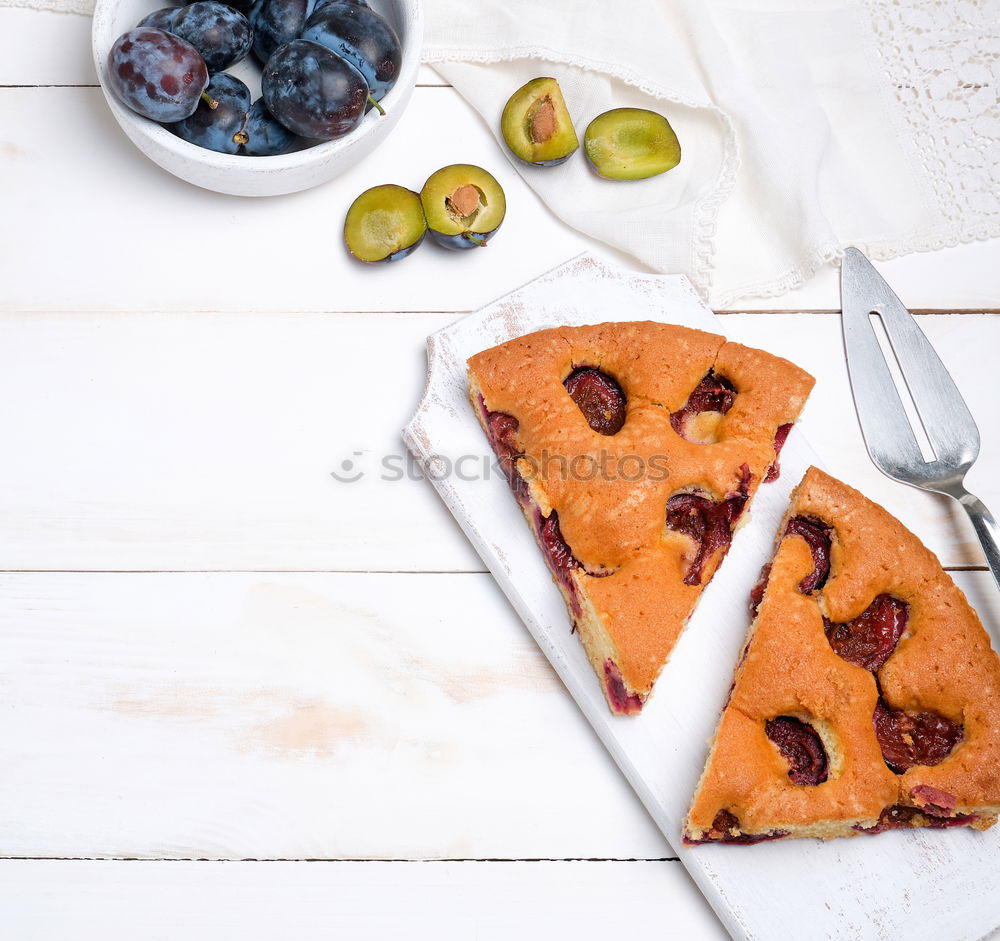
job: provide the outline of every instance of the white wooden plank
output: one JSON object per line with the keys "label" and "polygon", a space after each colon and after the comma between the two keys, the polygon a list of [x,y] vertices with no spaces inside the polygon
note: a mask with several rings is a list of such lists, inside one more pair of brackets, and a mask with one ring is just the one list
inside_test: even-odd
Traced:
{"label": "white wooden plank", "polygon": [[377,941],[402,935],[414,941],[573,938],[577,941],[601,941],[621,935],[624,925],[642,926],[658,935],[702,941],[728,937],[678,865],[670,862],[406,863],[283,863],[0,861],[0,905],[7,935],[41,941],[72,937],[81,941],[109,941],[139,937],[153,941],[216,941],[294,938],[303,941],[336,937]]}
{"label": "white wooden plank", "polygon": [[[451,322],[452,314],[345,315],[65,314],[25,313],[0,317],[0,436],[8,458],[0,463],[0,569],[484,570],[482,564],[426,481],[393,478],[405,451],[398,432],[413,414],[424,384],[424,337]],[[720,318],[719,329],[797,361],[819,378],[801,428],[831,471],[883,503],[925,540],[947,565],[982,564],[969,524],[946,502],[887,480],[869,463],[858,431],[842,355],[837,316],[736,315]],[[1000,513],[1000,432],[991,409],[998,393],[992,361],[1000,347],[1000,317],[932,315],[920,320],[962,389],[982,429],[983,453],[969,486]],[[366,476],[356,484],[339,483],[330,475],[350,459]]]}
{"label": "white wooden plank", "polygon": [[97,84],[92,58],[90,38],[92,21],[90,17],[17,7],[0,7],[0,85],[76,85]]}
{"label": "white wooden plank", "polygon": [[[0,574],[0,735],[4,743],[4,773],[0,778],[0,857],[116,856],[191,858],[661,858],[673,855],[499,591],[487,575],[162,574]],[[999,639],[1000,602],[987,572],[960,572],[954,576]]]}
{"label": "white wooden plank", "polygon": [[[928,309],[993,309],[1000,306],[1000,265],[998,261],[998,242],[994,240],[976,241],[931,252],[917,252],[887,261],[874,262],[879,271],[908,307]],[[825,266],[799,288],[776,298],[748,299],[739,303],[740,309],[753,310],[782,309],[817,309],[840,310],[839,264]]]}
{"label": "white wooden plank", "polygon": [[[263,225],[282,229],[301,225],[297,199],[295,213],[268,209],[261,224],[262,207],[232,213],[239,200],[198,194],[150,166],[115,129],[98,94],[82,96],[62,88],[65,98],[25,96],[0,99],[6,121],[5,147],[34,152],[27,168],[4,162],[3,173],[11,182],[0,190],[9,217],[20,219],[21,241],[28,244],[56,242],[71,253],[63,259],[64,277],[73,272],[90,291],[65,292],[48,283],[44,295],[39,294],[39,265],[11,264],[3,304],[31,308],[91,308],[149,306],[148,290],[134,303],[135,292],[149,284],[151,269],[145,260],[130,274],[140,250],[127,247],[118,270],[106,260],[106,242],[86,231],[94,218],[108,213],[167,217],[160,225],[164,246],[186,243],[180,222],[170,222],[197,211],[200,226],[233,234],[232,256],[222,248],[223,260],[245,269],[246,259],[232,257],[243,243],[238,232]],[[337,220],[352,198],[364,187],[389,180],[417,188],[429,171],[444,163],[475,160],[493,169],[515,193],[518,211],[531,218],[517,238],[525,251],[503,267],[542,270],[577,253],[588,243],[553,219],[507,166],[481,119],[451,91],[444,106],[438,97],[421,106],[422,94],[415,95],[414,112],[421,114],[364,166],[353,171],[339,197],[315,197],[316,213],[324,217],[335,202]],[[17,8],[0,8],[0,86],[95,84],[96,78],[90,56],[90,18]],[[908,305],[920,307],[995,307],[1000,297],[1000,274],[994,242],[975,242],[930,253],[917,253],[879,265]],[[207,309],[373,309],[366,295],[374,280],[336,264],[338,289],[334,297],[319,284],[314,292],[300,285],[284,285],[283,300],[275,298],[260,284],[251,292],[228,291]],[[434,287],[433,302],[420,301],[419,277],[407,275],[402,292],[393,290],[400,281],[383,277],[374,290],[396,296],[384,309],[470,309],[493,298],[501,290],[477,294],[464,304],[451,298],[439,282],[456,274],[439,259],[425,280]],[[829,266],[796,291],[779,298],[747,299],[741,309],[802,309],[839,307],[838,270]],[[157,284],[157,306],[176,310],[204,301],[212,286],[193,269],[182,284]],[[88,153],[94,169],[69,176],[59,158],[65,154]],[[59,214],[59,231],[45,225],[30,190],[41,190],[45,209]],[[119,282],[114,297],[85,274],[107,269]],[[427,86],[447,84],[431,67],[422,66],[417,83]],[[464,263],[461,272],[476,282],[489,281],[491,268],[471,272]],[[329,245],[324,237],[314,246],[294,246],[307,256]],[[82,223],[76,226],[66,209],[78,205]],[[69,202],[53,207],[45,192]],[[521,283],[516,278],[502,285],[504,291]],[[402,153],[410,169],[401,177]],[[422,265],[429,266],[427,250],[421,252]],[[94,301],[93,290],[102,288],[105,294]],[[75,160],[74,170],[83,171],[82,161]],[[532,264],[540,250],[545,260]],[[37,161],[47,151],[52,159]]]}
{"label": "white wooden plank", "polygon": [[0,785],[0,857],[103,856],[210,858],[661,858],[673,855],[488,575],[155,574],[0,575],[0,730],[5,756]]}
{"label": "white wooden plank", "polygon": [[[428,485],[405,474],[399,430],[415,408],[424,382],[424,337],[454,316],[169,315],[139,314],[131,316],[11,315],[0,322],[0,436],[11,459],[0,463],[0,568],[54,569],[482,569],[482,565]],[[330,475],[351,459],[367,476],[354,484],[340,483]]]}
{"label": "white wooden plank", "polygon": [[[260,311],[469,310],[581,252],[586,240],[551,216],[508,163],[485,127],[450,88],[419,87],[391,137],[371,156],[330,183],[299,194],[256,199],[232,197],[201,190],[175,178],[151,163],[122,135],[97,88],[0,88],[0,110],[5,116],[4,146],[0,148],[0,198],[7,223],[0,233],[0,310],[101,310]],[[418,190],[432,171],[457,161],[478,164],[493,172],[506,190],[509,209],[502,229],[485,250],[452,253],[429,242],[403,263],[367,266],[350,258],[342,243],[343,218],[354,197],[370,186],[393,181]],[[73,154],[87,156],[67,164],[68,140]]]}
{"label": "white wooden plank", "polygon": [[[613,261],[625,257],[590,242],[551,215],[508,163],[481,119],[449,88],[421,87],[391,138],[363,163],[328,184],[302,194],[253,200],[208,193],[179,181],[149,162],[122,136],[96,88],[0,88],[0,104],[8,128],[0,154],[0,196],[8,219],[17,220],[0,234],[0,309],[130,310],[155,308],[167,310],[472,310],[588,248]],[[418,189],[432,170],[452,162],[472,162],[492,170],[508,193],[508,212],[504,227],[486,251],[450,253],[428,244],[403,264],[365,267],[347,257],[340,243],[341,221],[354,196],[371,185],[392,181]],[[910,305],[985,306],[996,304],[1000,289],[989,246],[976,245],[949,255],[897,261],[884,271]],[[819,287],[791,298],[748,303],[765,308],[798,304],[831,308],[840,304],[834,274],[828,271]],[[67,140],[73,154],[88,154],[67,169]]]}
{"label": "white wooden plank", "polygon": [[440,73],[430,65],[422,64],[418,73],[417,80],[417,85],[437,86],[450,87],[450,83],[440,75]]}

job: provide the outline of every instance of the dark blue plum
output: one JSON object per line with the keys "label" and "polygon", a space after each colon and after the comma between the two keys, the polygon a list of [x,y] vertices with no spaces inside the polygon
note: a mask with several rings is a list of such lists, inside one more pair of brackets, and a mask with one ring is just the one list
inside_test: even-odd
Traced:
{"label": "dark blue plum", "polygon": [[211,73],[219,72],[240,62],[249,52],[253,39],[252,29],[246,17],[229,5],[212,0],[199,0],[179,10],[171,30],[176,35],[188,41],[199,51]]}
{"label": "dark blue plum", "polygon": [[243,130],[246,139],[238,153],[252,156],[272,156],[286,152],[296,140],[296,136],[283,125],[269,112],[263,99],[261,98],[254,102],[247,115]]}
{"label": "dark blue plum", "polygon": [[[227,4],[246,15],[253,7],[257,0],[227,0]],[[183,0],[181,6],[191,5],[196,0]]]}
{"label": "dark blue plum", "polygon": [[298,38],[314,8],[314,0],[259,0],[250,13],[250,20],[254,33],[253,48],[255,56],[265,64],[275,50],[285,43]]}
{"label": "dark blue plum", "polygon": [[245,15],[249,12],[254,5],[255,0],[227,0],[227,5],[228,5],[241,12]]}
{"label": "dark blue plum", "polygon": [[217,104],[213,108],[204,100],[199,104],[194,113],[185,119],[170,125],[171,129],[184,140],[201,147],[224,154],[237,154],[246,140],[244,127],[251,104],[251,93],[242,81],[226,73],[219,73],[211,78],[205,93]]}
{"label": "dark blue plum", "polygon": [[349,2],[361,6],[367,7],[370,5],[364,0],[316,0],[313,10],[317,10],[333,2]]}
{"label": "dark blue plum", "polygon": [[162,29],[171,33],[174,20],[180,11],[180,7],[168,7],[156,11],[148,15],[137,24],[138,27],[152,27]]}
{"label": "dark blue plum", "polygon": [[267,108],[287,129],[302,137],[318,140],[328,140],[341,136],[354,129],[364,116],[366,103],[370,97],[368,87],[360,72],[325,46],[299,39],[280,46],[267,62],[262,75],[262,91]]}
{"label": "dark blue plum", "polygon": [[399,40],[392,28],[384,18],[366,6],[343,0],[336,0],[315,11],[307,21],[301,35],[303,39],[320,43],[344,58],[361,71],[369,86],[372,95],[377,101],[386,94],[398,78],[401,64],[401,48]]}
{"label": "dark blue plum", "polygon": [[193,114],[208,83],[209,77],[205,62],[193,46],[181,38],[158,28],[142,27],[125,32],[113,45],[108,55],[108,82],[113,91],[126,106],[146,117],[163,123],[181,120]]}

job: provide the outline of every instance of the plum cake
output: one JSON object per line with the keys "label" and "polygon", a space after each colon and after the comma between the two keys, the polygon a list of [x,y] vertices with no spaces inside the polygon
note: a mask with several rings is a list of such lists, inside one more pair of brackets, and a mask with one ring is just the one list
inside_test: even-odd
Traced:
{"label": "plum cake", "polygon": [[470,400],[557,584],[613,713],[639,713],[703,590],[727,552],[733,531],[761,482],[778,476],[778,454],[813,385],[812,377],[788,361],[699,330],[652,322],[625,322],[541,330],[478,353],[468,361]]}
{"label": "plum cake", "polygon": [[750,598],[755,614],[684,830],[685,843],[750,843],[784,837],[840,837],[913,827],[991,827],[1000,809],[1000,662],[974,610],[931,552],[883,508],[816,468],[810,468],[795,493],[779,534],[777,549]]}

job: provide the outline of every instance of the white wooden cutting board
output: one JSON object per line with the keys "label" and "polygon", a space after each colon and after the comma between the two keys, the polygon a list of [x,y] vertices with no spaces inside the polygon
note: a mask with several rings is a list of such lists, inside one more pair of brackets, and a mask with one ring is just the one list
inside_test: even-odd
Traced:
{"label": "white wooden cutting board", "polygon": [[[465,361],[470,355],[516,336],[552,326],[649,319],[725,333],[723,327],[682,277],[642,275],[613,268],[585,254],[427,339],[429,372],[425,396],[403,437],[612,756],[731,934],[736,938],[817,937],[839,938],[978,939],[1000,925],[1000,827],[986,833],[967,830],[897,832],[832,841],[788,840],[749,846],[682,847],[679,834],[748,624],[748,593],[773,548],[774,535],[792,489],[815,457],[794,430],[782,455],[782,477],[758,491],[749,521],[737,533],[727,560],[707,589],[643,713],[637,717],[612,716],[578,639],[572,635],[566,609],[502,474],[493,466],[490,449],[467,400]],[[541,792],[539,800],[558,806],[559,795]],[[844,402],[844,421],[854,421],[851,403]],[[469,611],[469,630],[476,630],[476,610]],[[753,344],[752,336],[732,337]]]}

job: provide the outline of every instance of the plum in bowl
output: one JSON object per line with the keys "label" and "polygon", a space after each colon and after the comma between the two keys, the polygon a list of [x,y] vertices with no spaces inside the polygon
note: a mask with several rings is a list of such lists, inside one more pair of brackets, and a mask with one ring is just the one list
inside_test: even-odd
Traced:
{"label": "plum in bowl", "polygon": [[[195,185],[222,193],[245,196],[274,196],[304,190],[332,179],[367,156],[386,138],[400,118],[412,94],[419,65],[423,25],[422,0],[370,0],[370,7],[386,19],[399,38],[402,56],[397,80],[379,102],[385,113],[372,108],[350,132],[331,140],[297,144],[289,152],[273,156],[249,156],[214,152],[184,140],[167,127],[138,114],[124,105],[109,83],[108,54],[120,36],[163,5],[162,0],[96,0],[91,43],[98,77],[109,107],[125,134],[147,157],[172,174]],[[248,85],[255,100],[261,93],[261,66],[251,56],[228,71]]]}

